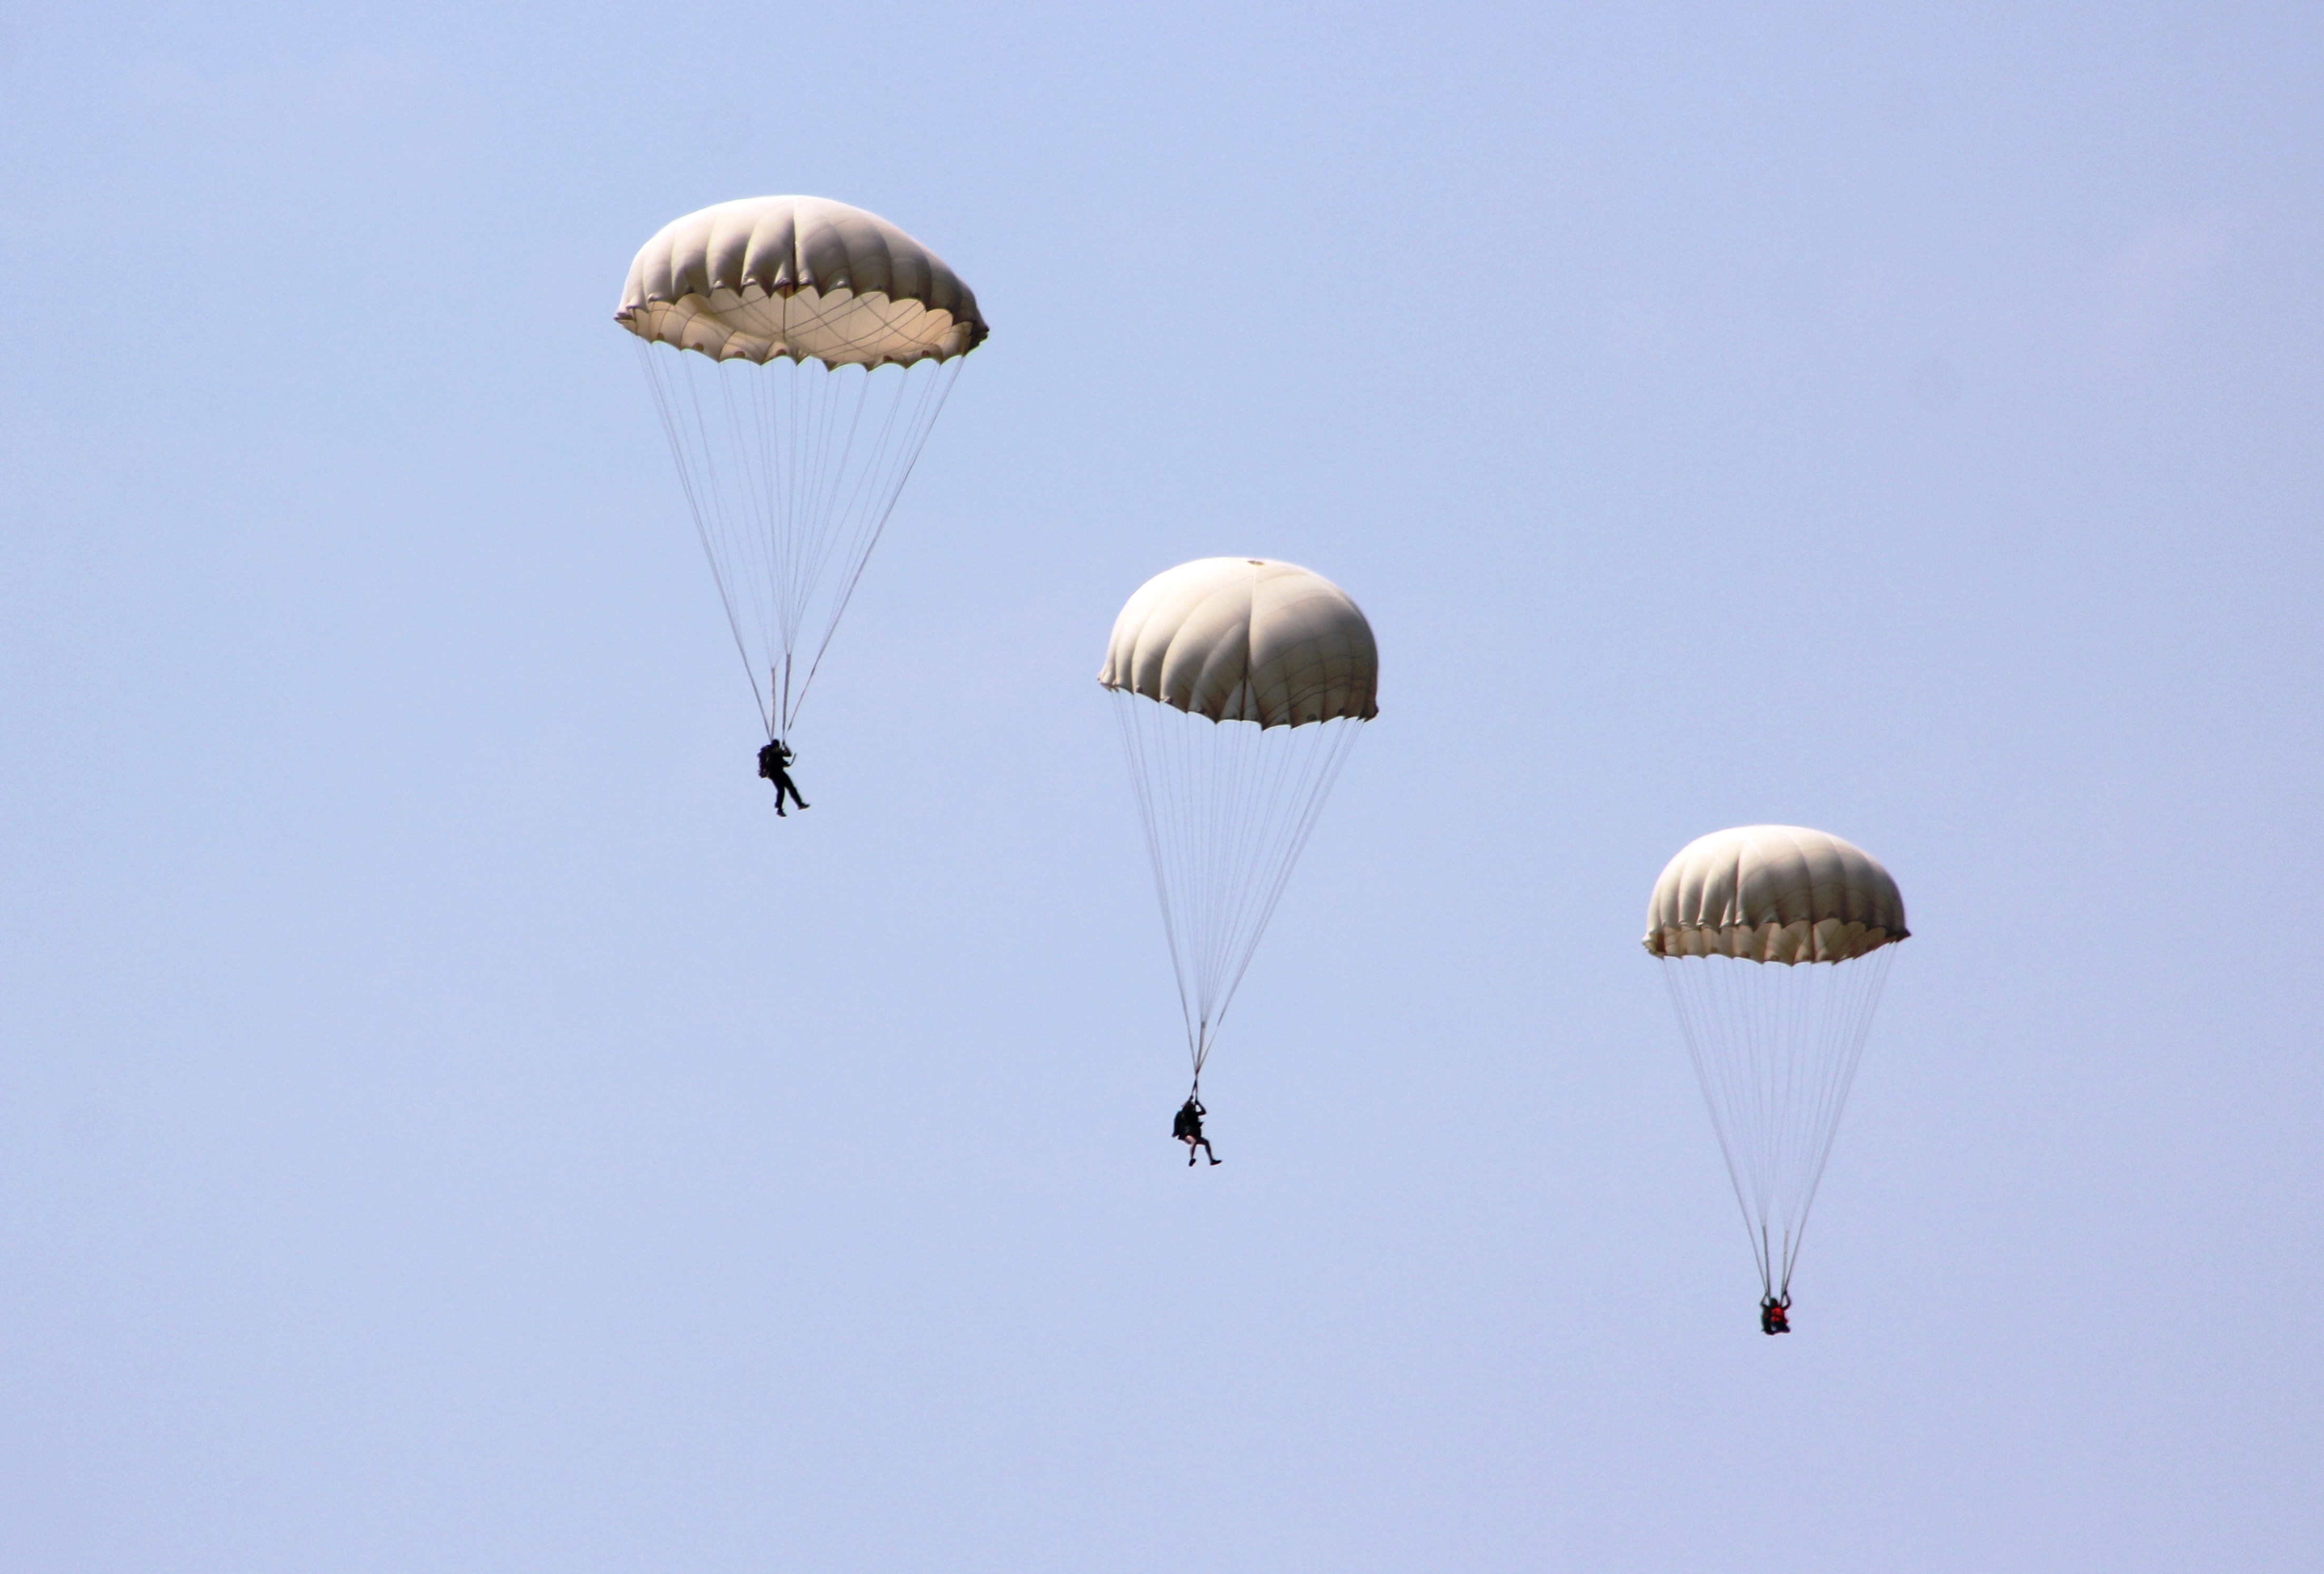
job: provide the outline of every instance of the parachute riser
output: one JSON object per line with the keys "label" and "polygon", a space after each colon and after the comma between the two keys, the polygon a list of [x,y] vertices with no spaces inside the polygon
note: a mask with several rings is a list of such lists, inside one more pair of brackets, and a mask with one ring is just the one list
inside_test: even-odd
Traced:
{"label": "parachute riser", "polygon": [[787,652],[779,666],[770,669],[770,696],[772,701],[768,718],[770,740],[784,741],[790,733],[794,714],[791,678],[793,667],[793,658]]}

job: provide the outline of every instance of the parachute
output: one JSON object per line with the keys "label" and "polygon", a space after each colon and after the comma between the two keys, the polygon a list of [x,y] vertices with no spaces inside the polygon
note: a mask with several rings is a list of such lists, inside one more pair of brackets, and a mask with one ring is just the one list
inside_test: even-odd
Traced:
{"label": "parachute", "polygon": [[1187,563],[1150,579],[1134,594],[1116,620],[1100,683],[1111,692],[1151,856],[1197,1086],[1228,1008],[1360,728],[1376,714],[1377,651],[1370,627],[1354,603],[1333,583],[1296,565],[1256,558],[1216,557]]}
{"label": "parachute", "polygon": [[1839,837],[1795,826],[1757,825],[1720,832],[1692,842],[1666,865],[1653,892],[1644,944],[1661,964],[1752,1241],[1763,1284],[1763,1328],[1773,1333],[1765,1308],[1786,1308],[1798,1247],[1897,943],[1908,936],[1903,901],[1894,879],[1871,855]]}
{"label": "parachute", "polygon": [[770,741],[787,737],[839,621],[966,354],[988,336],[973,294],[944,262],[900,229],[862,209],[813,197],[782,196],[724,202],[677,219],[649,241],[633,260],[615,320],[633,334],[690,509]]}

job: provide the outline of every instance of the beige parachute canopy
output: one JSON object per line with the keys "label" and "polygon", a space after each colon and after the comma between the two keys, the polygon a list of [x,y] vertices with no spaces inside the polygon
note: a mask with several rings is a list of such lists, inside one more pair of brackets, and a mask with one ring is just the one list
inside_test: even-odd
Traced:
{"label": "beige parachute canopy", "polygon": [[698,351],[716,360],[818,360],[830,366],[909,364],[964,354],[988,336],[973,293],[940,258],[902,230],[869,212],[838,202],[800,195],[732,200],[698,210],[668,225],[638,252],[614,319],[643,339]]}
{"label": "beige parachute canopy", "polygon": [[1217,557],[1192,561],[1151,578],[1132,595],[1117,618],[1099,682],[1109,689],[1134,693],[1212,721],[1256,721],[1264,729],[1350,718],[1368,721],[1377,714],[1378,652],[1372,631],[1361,611],[1335,584],[1296,565],[1264,559]]}
{"label": "beige parachute canopy", "polygon": [[1645,947],[1656,957],[1726,956],[1764,962],[1839,962],[1869,953],[1908,936],[1903,899],[1895,880],[1876,859],[1853,844],[1825,833],[1794,826],[1759,825],[1726,830],[1699,838],[1682,850],[1664,870],[1651,898]]}

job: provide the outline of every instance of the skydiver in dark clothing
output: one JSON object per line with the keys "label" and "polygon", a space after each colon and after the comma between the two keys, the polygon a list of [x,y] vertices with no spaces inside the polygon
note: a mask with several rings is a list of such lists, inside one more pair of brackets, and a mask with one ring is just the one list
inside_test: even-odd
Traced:
{"label": "skydiver in dark clothing", "polygon": [[779,816],[785,816],[784,799],[786,792],[802,811],[809,806],[799,794],[787,769],[795,758],[792,751],[779,740],[771,740],[758,753],[759,776],[774,783],[777,794],[776,806]]}
{"label": "skydiver in dark clothing", "polygon": [[1196,1162],[1196,1148],[1200,1146],[1213,1166],[1221,1163],[1203,1132],[1202,1121],[1207,1111],[1193,1093],[1174,1116],[1173,1137],[1187,1144],[1189,1154],[1188,1164],[1191,1168]]}
{"label": "skydiver in dark clothing", "polygon": [[1765,1296],[1760,1305],[1763,1333],[1770,1336],[1790,1332],[1787,1315],[1790,1302],[1787,1293],[1779,1298],[1772,1294]]}

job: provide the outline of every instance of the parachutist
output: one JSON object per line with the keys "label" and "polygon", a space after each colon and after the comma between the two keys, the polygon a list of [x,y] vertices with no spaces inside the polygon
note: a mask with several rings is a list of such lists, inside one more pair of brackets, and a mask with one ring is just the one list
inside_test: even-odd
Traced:
{"label": "parachutist", "polygon": [[809,806],[799,794],[787,769],[795,758],[793,753],[779,738],[769,741],[758,753],[758,772],[761,777],[772,782],[776,790],[776,806],[779,816],[785,816],[784,799],[786,792],[802,811]]}
{"label": "parachutist", "polygon": [[1191,1168],[1196,1162],[1196,1149],[1198,1146],[1208,1156],[1213,1166],[1221,1163],[1203,1132],[1202,1121],[1207,1111],[1193,1093],[1175,1114],[1173,1125],[1173,1137],[1186,1144],[1189,1151],[1188,1164]]}
{"label": "parachutist", "polygon": [[1226,1013],[1347,752],[1377,712],[1377,641],[1362,612],[1340,587],[1309,570],[1281,561],[1238,557],[1196,559],[1150,578],[1132,594],[1115,621],[1099,681],[1111,694],[1147,839],[1186,1036],[1191,1093],[1173,1124],[1173,1138],[1188,1143],[1190,1167],[1205,1150],[1198,1085]]}
{"label": "parachutist", "polygon": [[1896,944],[1909,936],[1903,897],[1891,873],[1862,848],[1828,833],[1790,824],[1734,827],[1693,840],[1665,865],[1649,901],[1645,948],[1664,971],[1750,1241],[1762,1292],[1762,1330],[1770,1336],[1788,1331],[1789,1288],[1809,1213]]}

